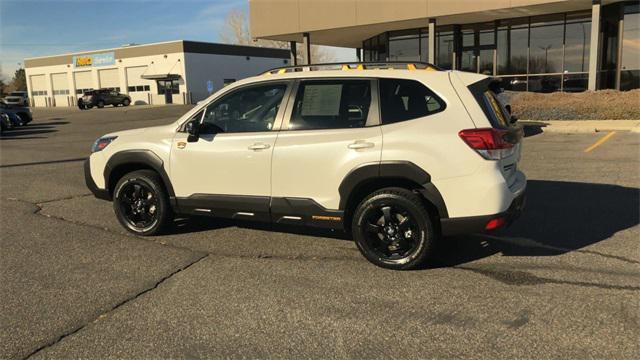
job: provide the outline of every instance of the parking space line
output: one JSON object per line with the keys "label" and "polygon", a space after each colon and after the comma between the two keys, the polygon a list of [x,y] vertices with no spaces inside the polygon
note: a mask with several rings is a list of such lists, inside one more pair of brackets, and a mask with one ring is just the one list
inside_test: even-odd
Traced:
{"label": "parking space line", "polygon": [[584,153],[588,153],[592,151],[596,148],[601,145],[607,141],[617,133],[614,131],[612,131],[608,133],[608,134],[601,138],[591,146],[584,150]]}

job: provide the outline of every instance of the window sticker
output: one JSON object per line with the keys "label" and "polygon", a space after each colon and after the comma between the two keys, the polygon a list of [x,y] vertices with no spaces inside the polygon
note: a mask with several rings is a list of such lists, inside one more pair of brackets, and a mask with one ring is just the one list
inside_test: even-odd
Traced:
{"label": "window sticker", "polygon": [[302,103],[301,116],[338,116],[340,111],[340,106],[342,91],[342,84],[323,84],[321,85],[305,85],[304,94]]}

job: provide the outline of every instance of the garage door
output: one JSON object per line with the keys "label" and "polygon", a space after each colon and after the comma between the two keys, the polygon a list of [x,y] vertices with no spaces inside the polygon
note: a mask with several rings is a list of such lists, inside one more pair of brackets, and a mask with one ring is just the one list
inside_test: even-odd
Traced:
{"label": "garage door", "polygon": [[138,66],[136,67],[130,67],[126,68],[127,80],[127,90],[134,104],[146,104],[150,102],[150,92],[153,85],[154,81],[150,80],[142,79],[142,76],[145,71],[147,71],[147,66]]}
{"label": "garage door", "polygon": [[74,72],[74,79],[76,91],[76,95],[82,95],[86,91],[88,91],[94,88],[91,71],[85,71],[81,72]]}
{"label": "garage door", "polygon": [[115,91],[120,91],[119,87],[120,83],[118,73],[118,69],[108,69],[104,70],[99,70],[99,78],[100,88],[109,88],[117,90]]}
{"label": "garage door", "polygon": [[55,106],[70,106],[68,83],[67,73],[55,73],[51,74],[51,78],[53,91],[54,103]]}
{"label": "garage door", "polygon": [[47,94],[47,86],[45,76],[44,74],[40,75],[30,75],[29,79],[31,86],[31,95],[33,99],[35,106],[47,106],[47,99],[46,101]]}

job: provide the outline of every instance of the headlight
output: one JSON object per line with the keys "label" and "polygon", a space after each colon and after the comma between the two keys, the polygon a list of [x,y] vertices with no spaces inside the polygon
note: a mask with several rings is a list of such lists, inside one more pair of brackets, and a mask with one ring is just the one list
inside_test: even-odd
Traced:
{"label": "headlight", "polygon": [[92,146],[91,151],[92,153],[100,151],[107,147],[107,146],[117,138],[117,136],[111,136],[109,137],[102,137],[96,140]]}

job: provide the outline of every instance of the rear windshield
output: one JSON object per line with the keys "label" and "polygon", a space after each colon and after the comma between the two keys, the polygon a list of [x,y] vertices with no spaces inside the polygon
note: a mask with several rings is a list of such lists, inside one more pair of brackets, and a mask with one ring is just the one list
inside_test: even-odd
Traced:
{"label": "rear windshield", "polygon": [[495,92],[490,89],[491,79],[489,78],[473,84],[468,87],[471,92],[494,128],[506,128],[510,126],[510,117],[505,108],[506,104],[502,104]]}
{"label": "rear windshield", "polygon": [[11,91],[10,96],[23,96],[26,94],[22,92],[12,92]]}

